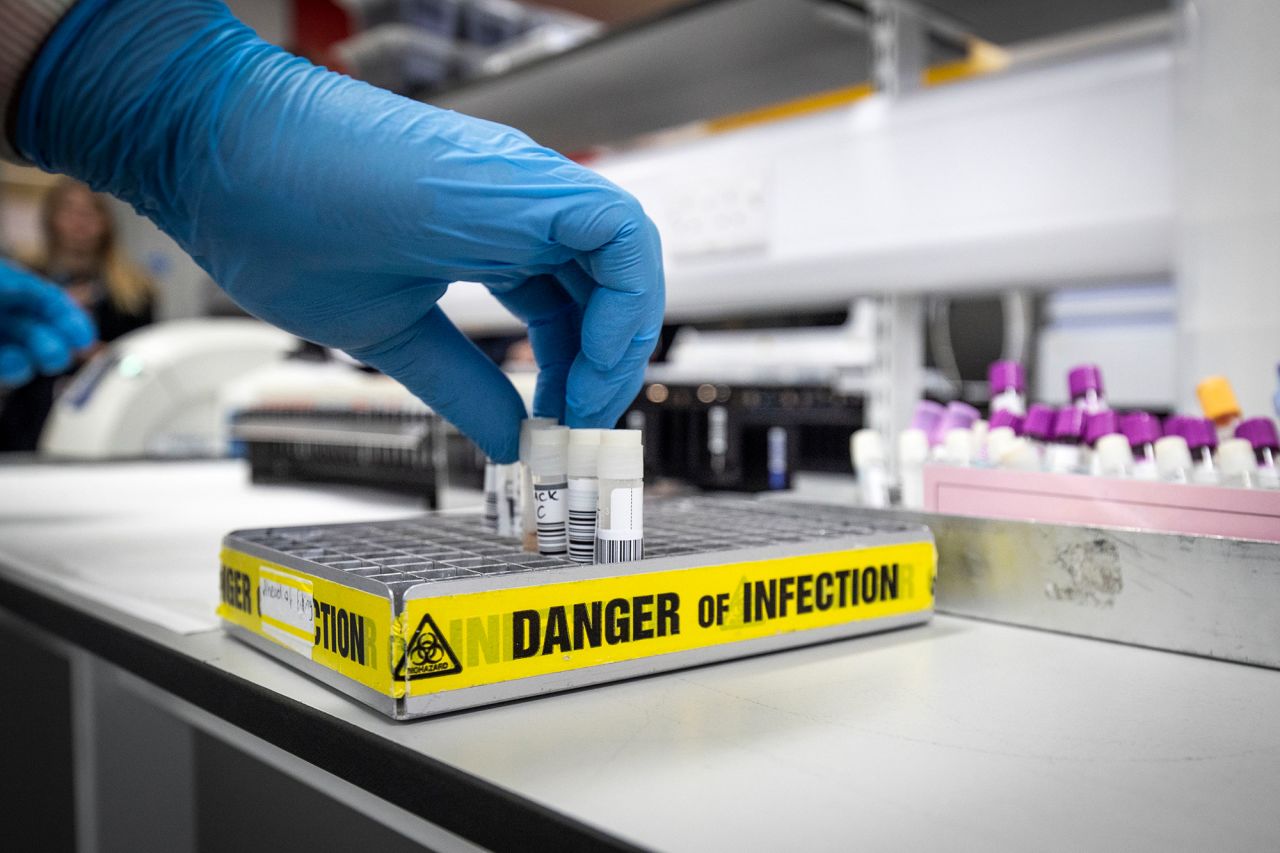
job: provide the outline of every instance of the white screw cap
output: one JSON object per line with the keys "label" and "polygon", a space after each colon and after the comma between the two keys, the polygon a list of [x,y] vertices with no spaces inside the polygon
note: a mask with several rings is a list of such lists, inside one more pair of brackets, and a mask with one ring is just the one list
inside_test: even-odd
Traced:
{"label": "white screw cap", "polygon": [[601,439],[602,429],[583,429],[570,429],[568,445],[568,462],[567,473],[569,477],[592,478],[597,477],[598,463],[598,451]]}
{"label": "white screw cap", "polygon": [[1191,470],[1193,464],[1188,445],[1182,436],[1172,435],[1162,437],[1155,442],[1154,448],[1158,473],[1162,479],[1169,479],[1187,475]]}
{"label": "white screw cap", "polygon": [[855,471],[868,466],[881,465],[885,462],[885,450],[882,438],[877,431],[870,429],[862,429],[853,433],[850,440],[851,457]]}
{"label": "white screw cap", "polygon": [[531,474],[538,477],[555,476],[563,476],[567,469],[569,427],[554,425],[536,427],[531,433],[528,463]]}
{"label": "white screw cap", "polygon": [[600,480],[632,480],[643,479],[643,457],[642,434],[640,430],[615,430],[601,431],[598,453],[597,473]]}
{"label": "white screw cap", "polygon": [[902,466],[922,466],[929,456],[929,443],[927,434],[923,430],[916,428],[905,429],[900,435],[898,444],[899,454],[899,461]]}
{"label": "white screw cap", "polygon": [[1247,439],[1239,438],[1232,438],[1221,441],[1217,450],[1217,458],[1219,469],[1222,475],[1228,477],[1246,474],[1256,474],[1257,470],[1256,458],[1252,444]]}
{"label": "white screw cap", "polygon": [[948,430],[944,438],[944,456],[946,461],[954,465],[961,465],[966,466],[971,463],[973,454],[973,434],[970,429],[957,428]]}
{"label": "white screw cap", "polygon": [[1131,475],[1133,464],[1132,451],[1127,437],[1118,433],[1112,433],[1100,437],[1095,444],[1094,449],[1098,462],[1098,472],[1104,476],[1122,477]]}

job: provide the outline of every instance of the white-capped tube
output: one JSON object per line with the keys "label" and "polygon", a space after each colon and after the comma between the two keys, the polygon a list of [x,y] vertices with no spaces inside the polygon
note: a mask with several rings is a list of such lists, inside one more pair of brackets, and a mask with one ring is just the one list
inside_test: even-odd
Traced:
{"label": "white-capped tube", "polygon": [[600,436],[597,464],[599,486],[595,548],[595,563],[613,563],[641,559],[643,555],[643,456],[642,433],[637,430],[605,430]]}
{"label": "white-capped tube", "polygon": [[1127,437],[1117,432],[1101,436],[1096,442],[1094,448],[1094,468],[1097,476],[1126,478],[1132,476],[1134,461],[1130,444]]}
{"label": "white-capped tube", "polygon": [[1157,439],[1154,445],[1156,463],[1159,479],[1165,482],[1190,483],[1193,463],[1187,443],[1182,436],[1170,435]]}
{"label": "white-capped tube", "polygon": [[500,537],[516,538],[520,537],[518,506],[518,498],[521,476],[519,463],[495,464],[494,473],[494,487],[497,498],[496,532]]}
{"label": "white-capped tube", "polygon": [[1220,442],[1217,452],[1217,459],[1222,485],[1240,488],[1258,488],[1258,468],[1252,444],[1245,438],[1230,438]]}
{"label": "white-capped tube", "polygon": [[862,429],[853,433],[850,440],[850,450],[852,463],[856,474],[861,504],[868,507],[883,508],[889,505],[888,473],[883,442],[879,433],[870,429]]}
{"label": "white-capped tube", "polygon": [[997,463],[1000,468],[1011,470],[1033,471],[1040,470],[1042,466],[1042,460],[1038,449],[1033,442],[1024,437],[1016,437],[1002,446]]}
{"label": "white-capped tube", "polygon": [[909,428],[899,435],[899,470],[901,482],[901,505],[909,509],[924,509],[924,499],[923,466],[928,457],[929,451],[928,437],[921,429]]}
{"label": "white-capped tube", "polygon": [[498,525],[498,507],[499,497],[496,487],[496,464],[490,460],[486,460],[484,467],[483,484],[484,492],[483,517],[486,528],[496,532]]}
{"label": "white-capped tube", "polygon": [[537,551],[536,524],[534,509],[531,473],[528,465],[531,437],[533,432],[544,427],[557,425],[556,419],[545,417],[528,417],[521,422],[519,441],[519,453],[517,493],[517,521],[524,551]]}
{"label": "white-capped tube", "polygon": [[986,439],[986,460],[992,466],[1002,466],[1001,459],[1005,453],[1018,437],[1012,428],[1007,426],[1001,426],[989,429]]}
{"label": "white-capped tube", "polygon": [[568,492],[567,515],[568,553],[570,559],[579,563],[591,563],[594,558],[596,531],[598,492],[598,454],[601,434],[605,431],[598,429],[571,429],[569,433],[568,452]]}
{"label": "white-capped tube", "polygon": [[567,490],[567,467],[569,428],[562,426],[543,426],[534,430],[531,437],[528,465],[532,482],[533,511],[538,552],[546,556],[566,556],[568,549],[566,524]]}

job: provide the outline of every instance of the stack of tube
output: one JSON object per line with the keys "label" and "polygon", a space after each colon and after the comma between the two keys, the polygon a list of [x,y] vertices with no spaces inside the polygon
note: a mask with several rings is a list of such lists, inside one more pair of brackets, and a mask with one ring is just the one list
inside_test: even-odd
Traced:
{"label": "stack of tube", "polygon": [[613,563],[643,558],[643,444],[640,430],[569,429],[549,419],[530,418],[522,423],[520,443],[521,462],[508,465],[486,464],[484,520],[499,536],[521,538],[525,550],[582,563]]}

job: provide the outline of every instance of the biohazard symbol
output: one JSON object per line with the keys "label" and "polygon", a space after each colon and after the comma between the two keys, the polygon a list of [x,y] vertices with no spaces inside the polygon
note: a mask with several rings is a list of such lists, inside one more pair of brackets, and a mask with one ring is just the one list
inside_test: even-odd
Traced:
{"label": "biohazard symbol", "polygon": [[394,678],[402,680],[416,680],[451,674],[462,671],[462,666],[430,614],[424,614],[394,670]]}

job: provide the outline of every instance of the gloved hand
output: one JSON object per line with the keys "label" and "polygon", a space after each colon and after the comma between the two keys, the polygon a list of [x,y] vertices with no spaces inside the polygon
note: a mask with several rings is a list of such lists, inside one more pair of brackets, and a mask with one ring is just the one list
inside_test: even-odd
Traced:
{"label": "gloved hand", "polygon": [[73,353],[94,343],[96,333],[92,321],[59,287],[44,281],[0,259],[0,389],[22,385],[38,373],[51,374],[61,373],[71,365]]}
{"label": "gloved hand", "polygon": [[18,149],[47,170],[65,172],[128,201],[178,241],[247,311],[309,340],[342,349],[399,380],[475,440],[494,461],[514,461],[523,406],[511,385],[435,306],[451,281],[481,282],[528,325],[540,372],[534,414],[561,418],[571,426],[612,426],[637,393],[662,324],[663,278],[658,234],[636,200],[614,185],[509,128],[426,106],[327,71],[262,42],[215,0],[82,0],[54,32],[29,72],[19,105]]}

